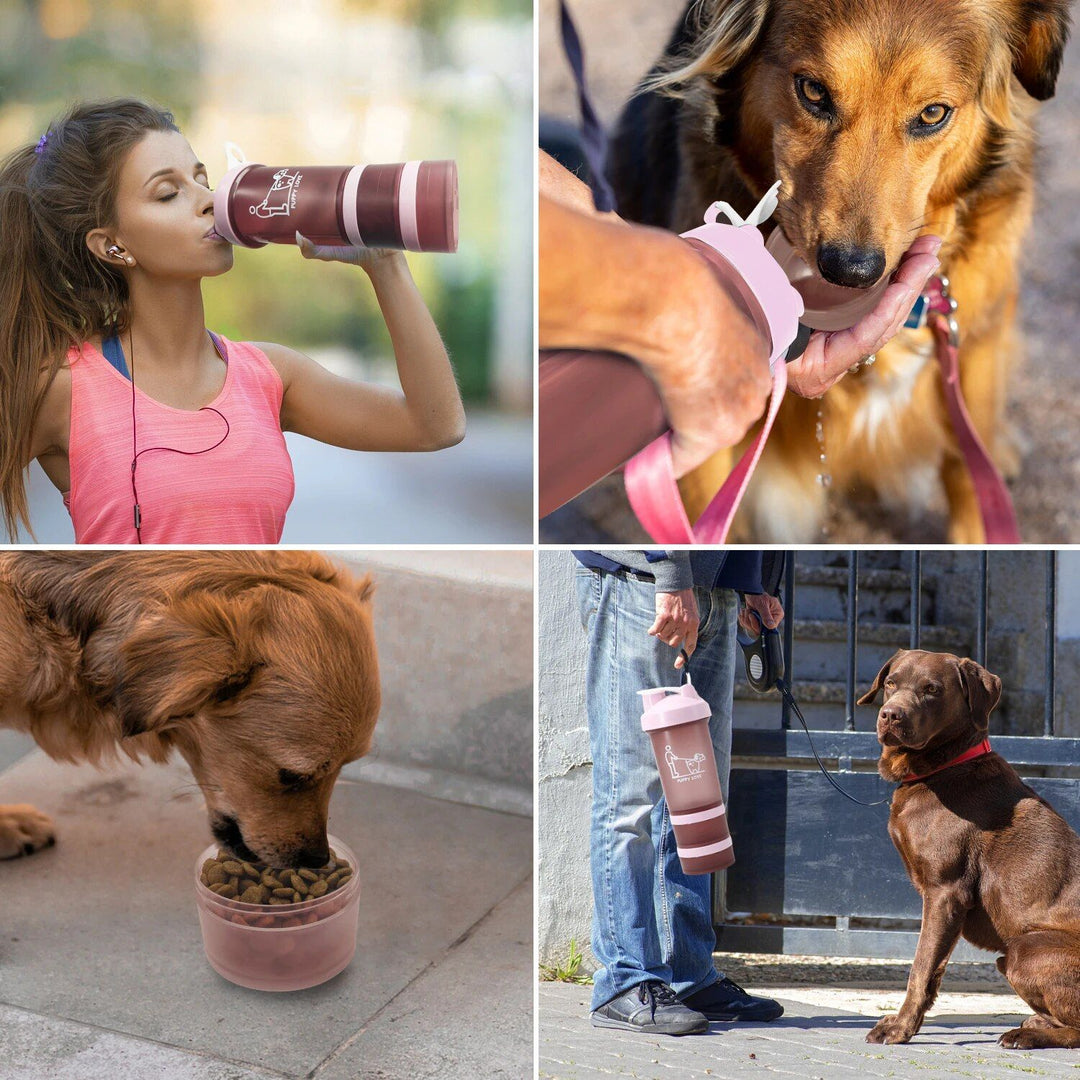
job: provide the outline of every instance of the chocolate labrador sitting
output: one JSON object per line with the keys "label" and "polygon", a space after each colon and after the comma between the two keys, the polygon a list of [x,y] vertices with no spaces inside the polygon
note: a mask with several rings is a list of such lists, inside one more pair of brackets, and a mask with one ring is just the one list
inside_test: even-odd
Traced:
{"label": "chocolate labrador sitting", "polygon": [[1021,781],[1012,767],[986,744],[989,715],[1000,699],[1001,680],[972,660],[948,654],[900,650],[884,665],[860,705],[885,695],[877,720],[877,736],[883,747],[878,770],[888,780],[901,783],[891,801],[889,833],[923,902],[922,924],[905,998],[898,1014],[881,1018],[866,1037],[872,1043],[901,1043],[911,1040],[935,998],[950,954],[961,936],[980,948],[1003,952],[996,966],[1035,1012],[1020,1027],[1006,1032],[998,1040],[1005,1048],[1080,1047],[1080,838],[1049,805]]}

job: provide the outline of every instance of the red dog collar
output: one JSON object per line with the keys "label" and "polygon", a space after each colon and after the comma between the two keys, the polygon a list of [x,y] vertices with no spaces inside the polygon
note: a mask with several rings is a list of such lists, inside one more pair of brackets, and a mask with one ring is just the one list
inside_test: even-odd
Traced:
{"label": "red dog collar", "polygon": [[927,773],[919,775],[909,774],[902,779],[901,783],[908,783],[924,779],[936,773],[952,767],[991,753],[992,749],[988,737],[983,742],[970,748],[957,757],[934,769]]}

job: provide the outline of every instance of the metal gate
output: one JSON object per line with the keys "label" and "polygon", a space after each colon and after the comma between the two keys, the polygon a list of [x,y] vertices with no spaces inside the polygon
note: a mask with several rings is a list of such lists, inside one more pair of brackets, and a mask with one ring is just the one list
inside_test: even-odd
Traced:
{"label": "metal gate", "polygon": [[[719,949],[728,951],[897,958],[913,957],[921,913],[920,901],[887,834],[888,804],[869,809],[852,803],[833,790],[814,764],[806,734],[778,699],[779,726],[771,730],[734,729],[729,815],[738,860],[713,890]],[[992,745],[1074,828],[1080,830],[1080,781],[1069,776],[1052,776],[1080,763],[1080,740],[1055,736],[1055,645],[1056,552],[1046,552],[1044,602],[1033,618],[1044,634],[1046,695],[1042,736],[999,736],[990,717]],[[843,730],[810,730],[819,755],[847,791],[864,802],[887,797],[893,788],[875,772],[880,748],[873,730],[856,730],[856,699],[865,688],[855,685],[858,650],[859,552],[849,553],[847,572],[847,661]],[[1009,553],[970,553],[978,568],[972,655],[982,664],[986,661],[988,604],[993,573],[1008,572]],[[785,611],[785,654],[795,699],[801,700],[795,626],[800,616],[795,553],[789,553],[783,592]],[[921,610],[923,552],[910,552],[910,599],[908,647],[918,648],[923,637]],[[961,941],[953,959],[987,959],[987,955]],[[872,727],[876,709],[862,708],[867,723]]]}

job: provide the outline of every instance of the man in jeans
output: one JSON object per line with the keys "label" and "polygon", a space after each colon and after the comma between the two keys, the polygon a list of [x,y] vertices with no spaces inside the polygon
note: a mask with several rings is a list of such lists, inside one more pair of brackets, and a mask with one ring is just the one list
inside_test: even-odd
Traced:
{"label": "man in jeans", "polygon": [[710,875],[685,875],[680,863],[649,738],[640,730],[641,690],[673,683],[685,665],[696,689],[713,710],[710,725],[722,790],[727,800],[737,618],[756,636],[758,625],[739,608],[739,593],[767,627],[777,627],[784,613],[774,593],[783,569],[783,553],[736,550],[575,551],[577,592],[588,641],[587,706],[593,766],[593,794],[590,851],[594,904],[592,950],[600,965],[594,975],[592,1025],[674,1035],[704,1032],[710,1020],[773,1020],[784,1011],[776,1001],[754,997],[715,970],[712,958],[715,942],[710,903]]}

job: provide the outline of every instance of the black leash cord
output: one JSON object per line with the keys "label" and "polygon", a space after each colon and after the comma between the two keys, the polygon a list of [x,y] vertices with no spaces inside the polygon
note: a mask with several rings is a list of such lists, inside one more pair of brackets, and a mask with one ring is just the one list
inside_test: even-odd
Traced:
{"label": "black leash cord", "polygon": [[808,728],[800,709],[791,692],[789,685],[784,680],[778,680],[775,685],[796,715],[806,734],[814,757],[820,770],[832,786],[847,799],[859,805],[867,807],[873,807],[885,804],[891,801],[891,796],[874,802],[865,802],[852,796],[842,788],[825,768],[817,754]]}

